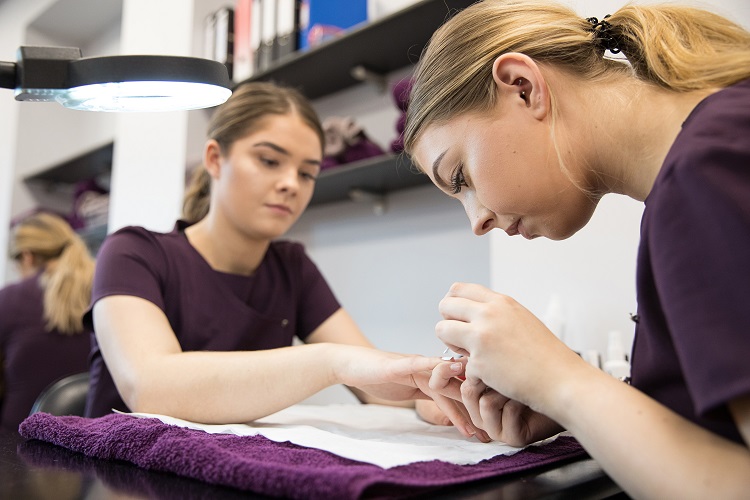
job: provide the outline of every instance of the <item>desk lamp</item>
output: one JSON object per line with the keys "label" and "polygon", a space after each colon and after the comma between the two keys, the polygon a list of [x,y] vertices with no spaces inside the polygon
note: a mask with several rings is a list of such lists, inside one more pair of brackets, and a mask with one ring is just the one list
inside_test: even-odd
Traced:
{"label": "desk lamp", "polygon": [[128,55],[82,58],[80,49],[69,47],[39,47],[23,46],[18,49],[17,63],[0,61],[0,88],[15,89],[15,99],[19,101],[40,102],[56,101],[67,108],[94,111],[163,111],[195,109],[216,106],[227,100],[231,94],[231,85],[226,67],[217,61],[190,57],[147,55]]}

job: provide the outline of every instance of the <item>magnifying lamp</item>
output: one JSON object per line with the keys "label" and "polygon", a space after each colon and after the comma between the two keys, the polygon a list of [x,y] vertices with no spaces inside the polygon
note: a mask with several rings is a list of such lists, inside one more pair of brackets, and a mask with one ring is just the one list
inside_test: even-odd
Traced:
{"label": "magnifying lamp", "polygon": [[14,89],[16,101],[45,102],[55,101],[70,109],[97,111],[163,111],[196,109],[216,106],[227,100],[231,94],[231,85],[226,67],[217,61],[191,57],[148,55],[128,55],[82,58],[80,49],[69,47],[37,47],[26,46],[18,48],[17,63],[0,61],[0,88]]}

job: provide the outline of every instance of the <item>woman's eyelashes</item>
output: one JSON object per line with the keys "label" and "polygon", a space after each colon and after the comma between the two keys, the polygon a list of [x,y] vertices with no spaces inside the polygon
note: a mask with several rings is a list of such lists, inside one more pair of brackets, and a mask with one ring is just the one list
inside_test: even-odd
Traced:
{"label": "woman's eyelashes", "polygon": [[458,194],[464,186],[468,187],[463,171],[464,167],[463,163],[459,163],[456,167],[451,174],[450,181],[450,186],[452,194]]}
{"label": "woman's eyelashes", "polygon": [[300,170],[300,176],[304,179],[310,181],[314,181],[317,179],[317,175],[313,173],[302,170],[301,172]]}
{"label": "woman's eyelashes", "polygon": [[[285,159],[283,161],[272,156],[266,155],[258,155],[259,162],[264,166],[270,169],[276,169],[282,166],[282,163],[287,168],[295,168],[291,162]],[[317,178],[317,171],[306,166],[299,169],[298,173],[301,178],[306,181],[315,181]]]}
{"label": "woman's eyelashes", "polygon": [[273,168],[278,166],[280,162],[277,160],[273,158],[266,156],[261,155],[259,158],[261,163],[266,166],[270,168]]}

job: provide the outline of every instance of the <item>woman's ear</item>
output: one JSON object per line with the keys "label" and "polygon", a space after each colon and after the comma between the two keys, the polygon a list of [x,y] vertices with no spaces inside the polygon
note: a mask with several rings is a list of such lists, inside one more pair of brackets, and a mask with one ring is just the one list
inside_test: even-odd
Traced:
{"label": "woman's ear", "polygon": [[502,95],[522,101],[536,119],[544,119],[550,111],[550,100],[549,89],[538,65],[530,57],[520,53],[505,53],[495,59],[493,66],[493,79]]}
{"label": "woman's ear", "polygon": [[222,155],[221,148],[217,141],[213,139],[209,139],[204,146],[203,159],[203,163],[210,176],[215,179],[218,178],[220,173],[222,160]]}
{"label": "woman's ear", "polygon": [[34,274],[39,270],[40,266],[40,262],[32,252],[28,250],[23,250],[17,258],[18,266],[19,271],[22,277],[28,277]]}

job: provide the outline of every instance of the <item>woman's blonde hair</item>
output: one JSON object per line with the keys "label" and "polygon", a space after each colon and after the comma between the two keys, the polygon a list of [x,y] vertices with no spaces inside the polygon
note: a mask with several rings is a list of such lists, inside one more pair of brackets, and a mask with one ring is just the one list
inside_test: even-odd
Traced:
{"label": "woman's blonde hair", "polygon": [[[297,90],[267,82],[253,82],[240,85],[225,103],[218,107],[211,118],[206,137],[217,141],[223,153],[227,154],[234,142],[261,128],[264,119],[270,115],[282,115],[295,114],[316,133],[320,141],[322,151],[324,143],[324,133],[318,115],[307,99]],[[190,222],[196,222],[204,218],[209,211],[211,178],[204,166],[200,166],[193,171],[183,202],[183,219]]]}
{"label": "woman's blonde hair", "polygon": [[[17,260],[23,252],[29,252],[44,269],[41,276],[40,283],[44,290],[43,310],[47,328],[51,330],[55,329],[64,334],[75,334],[83,331],[82,317],[89,305],[94,268],[94,262],[84,242],[61,217],[47,213],[38,213],[23,220],[15,227],[11,245],[11,256]],[[53,266],[48,265],[52,260],[56,261]]]}
{"label": "woman's blonde hair", "polygon": [[546,1],[522,0],[486,0],[472,5],[454,16],[433,35],[417,66],[407,112],[407,121],[404,134],[405,150],[410,153],[423,130],[430,124],[439,123],[464,113],[488,111],[496,104],[492,71],[493,61],[500,55],[510,52],[523,53],[537,62],[558,68],[587,82],[625,75],[676,92],[681,92],[727,86],[750,77],[750,34],[740,26],[722,17],[704,10],[678,5],[625,6],[605,19],[609,28],[606,33],[630,64],[604,57],[601,26],[594,30],[594,23],[567,7]]}

